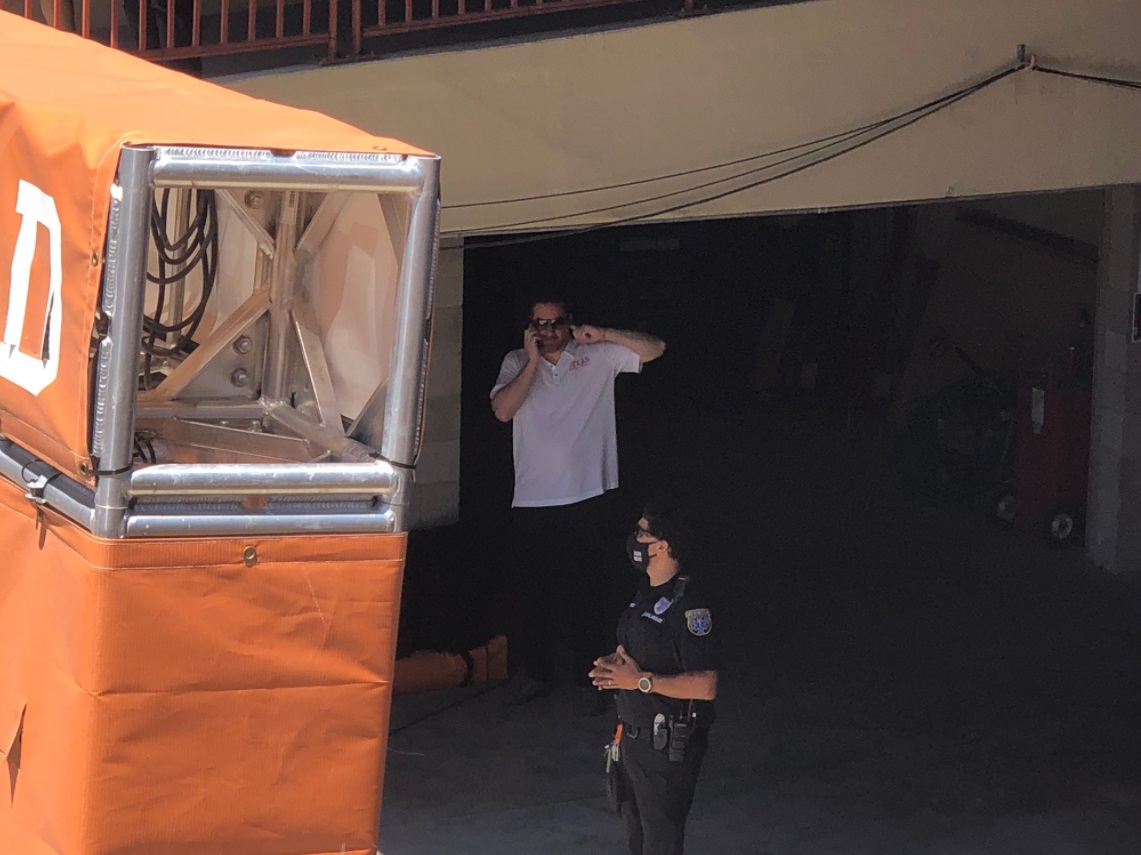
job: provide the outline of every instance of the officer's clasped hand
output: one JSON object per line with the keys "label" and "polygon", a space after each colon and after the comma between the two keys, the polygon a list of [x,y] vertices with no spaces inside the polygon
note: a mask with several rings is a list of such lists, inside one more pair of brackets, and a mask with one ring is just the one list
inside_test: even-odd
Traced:
{"label": "officer's clasped hand", "polygon": [[589,672],[593,685],[600,690],[636,690],[641,674],[641,668],[637,664],[620,644],[615,652],[594,661],[595,667]]}

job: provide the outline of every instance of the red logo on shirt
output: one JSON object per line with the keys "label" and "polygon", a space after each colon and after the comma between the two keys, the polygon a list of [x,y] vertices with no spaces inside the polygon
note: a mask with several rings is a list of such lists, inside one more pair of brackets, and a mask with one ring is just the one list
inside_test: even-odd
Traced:
{"label": "red logo on shirt", "polygon": [[571,362],[567,370],[574,370],[589,364],[589,356],[584,356]]}

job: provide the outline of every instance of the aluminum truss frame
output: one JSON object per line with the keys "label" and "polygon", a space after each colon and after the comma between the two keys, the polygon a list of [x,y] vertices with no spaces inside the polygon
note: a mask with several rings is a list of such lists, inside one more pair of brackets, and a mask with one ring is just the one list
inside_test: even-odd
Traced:
{"label": "aluminum truss frame", "polygon": [[[103,538],[313,532],[382,532],[403,530],[421,431],[438,239],[439,159],[377,153],[345,154],[172,147],[124,147],[112,191],[101,306],[92,419],[93,490],[0,437],[0,474],[26,487],[31,500],[50,506]],[[384,399],[378,447],[368,444],[377,432],[352,425],[347,435],[335,403],[320,334],[300,287],[300,267],[317,253],[347,194],[342,191],[377,193],[386,212],[403,205],[394,333],[387,380],[365,407],[377,411],[378,394]],[[267,266],[268,287],[260,288],[152,390],[139,393],[150,215],[156,190],[213,190],[253,237]],[[184,462],[141,464],[135,456],[136,431],[145,424],[160,425],[166,434],[188,444],[222,451],[236,462]],[[248,393],[180,399],[186,389],[225,386],[228,354],[258,348],[263,356],[258,378],[229,376],[231,387],[249,386]],[[244,212],[234,190],[274,193],[279,202],[273,234]],[[306,194],[326,193],[304,230],[301,215]],[[289,370],[304,374],[300,401]]]}

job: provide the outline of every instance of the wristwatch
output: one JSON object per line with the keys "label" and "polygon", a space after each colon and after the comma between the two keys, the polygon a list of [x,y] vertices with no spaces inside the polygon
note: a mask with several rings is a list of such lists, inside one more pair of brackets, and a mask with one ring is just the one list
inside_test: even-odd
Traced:
{"label": "wristwatch", "polygon": [[648,674],[641,677],[638,682],[637,687],[641,692],[648,694],[653,691],[653,674]]}

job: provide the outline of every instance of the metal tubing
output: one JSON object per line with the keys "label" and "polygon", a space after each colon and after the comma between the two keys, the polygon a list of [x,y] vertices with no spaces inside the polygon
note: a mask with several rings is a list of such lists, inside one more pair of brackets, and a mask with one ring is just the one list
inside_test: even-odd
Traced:
{"label": "metal tubing", "polygon": [[214,330],[209,339],[202,343],[167,376],[157,388],[140,394],[141,401],[148,404],[175,398],[203,374],[213,358],[231,346],[232,341],[244,332],[269,310],[269,301],[265,292],[255,291]]}
{"label": "metal tubing", "polygon": [[316,411],[316,419],[322,425],[344,433],[333,384],[315,316],[307,302],[300,298],[294,303],[292,314],[293,320],[292,331],[295,336],[302,364],[308,375],[309,387],[313,395],[312,405]]}
{"label": "metal tubing", "polygon": [[239,221],[249,232],[257,243],[259,250],[267,256],[272,257],[274,250],[273,239],[259,222],[250,214],[249,210],[243,202],[237,198],[234,190],[224,190],[216,193],[216,197]]}
{"label": "metal tubing", "polygon": [[271,265],[269,299],[270,325],[266,355],[263,397],[275,401],[283,398],[286,382],[288,345],[293,336],[290,314],[290,309],[300,284],[300,271],[294,251],[297,241],[301,199],[298,191],[288,190],[284,192],[279,212],[275,236],[275,250]]}
{"label": "metal tubing", "polygon": [[384,533],[398,530],[398,516],[391,508],[364,514],[297,514],[249,515],[157,515],[137,514],[127,518],[125,534],[129,537],[254,535],[287,534],[301,532],[328,533]]}
{"label": "metal tubing", "polygon": [[71,520],[89,530],[92,525],[94,513],[93,505],[95,493],[65,476],[61,475],[59,479],[48,484],[44,490],[44,498],[47,505]]}
{"label": "metal tubing", "polygon": [[102,418],[102,453],[98,465],[92,532],[98,537],[119,537],[123,515],[127,507],[127,488],[133,453],[134,419],[138,378],[139,343],[142,327],[150,212],[153,199],[150,171],[155,152],[152,148],[125,147],[121,151],[117,181],[112,190],[120,197],[120,216],[114,234],[108,233],[108,274],[114,297],[107,338],[102,343],[110,348],[106,389],[99,390],[106,398],[95,405]]}
{"label": "metal tubing", "polygon": [[25,489],[42,479],[42,498],[45,504],[86,528],[90,528],[93,514],[94,494],[89,488],[73,480],[34,456],[24,449],[8,440],[0,439],[0,475]]}
{"label": "metal tubing", "polygon": [[[101,458],[103,454],[104,413],[106,404],[112,350],[110,340],[104,335],[100,335],[96,358],[94,391],[91,418],[91,454],[93,458]],[[108,252],[104,268],[104,279],[100,307],[104,318],[114,314],[116,291],[116,271],[119,260],[117,253]],[[117,245],[120,226],[122,201],[118,186],[113,186],[108,214],[108,227],[107,234],[108,246]]]}
{"label": "metal tubing", "polygon": [[294,436],[269,433],[256,429],[257,420],[245,425],[226,424],[182,419],[155,422],[140,419],[137,423],[140,428],[149,429],[155,436],[150,440],[156,457],[151,463],[199,463],[203,464],[282,463],[309,465],[328,456],[327,450],[316,448],[310,441]]}
{"label": "metal tubing", "polygon": [[345,192],[327,193],[321,201],[309,224],[299,239],[295,248],[298,263],[303,264],[316,255],[351,196]]}
{"label": "metal tubing", "polygon": [[397,465],[414,466],[418,447],[426,371],[427,347],[438,246],[437,229],[439,210],[439,159],[424,162],[424,182],[414,197],[406,242],[407,250],[401,267],[396,299],[396,325],[389,376],[389,390],[386,402],[381,455]]}
{"label": "metal tubing", "polygon": [[160,464],[138,469],[131,474],[129,490],[132,497],[164,496],[285,495],[378,495],[384,498],[394,492],[399,474],[383,460],[369,463],[271,464]]}
{"label": "metal tubing", "polygon": [[109,29],[110,41],[110,47],[117,49],[119,47],[118,40],[119,14],[119,4],[113,2],[110,6],[110,25]]}
{"label": "metal tubing", "polygon": [[146,419],[261,420],[266,410],[260,401],[237,401],[219,400],[217,401],[140,401],[137,406],[136,417],[139,421]]}
{"label": "metal tubing", "polygon": [[248,512],[243,506],[243,500],[227,496],[228,500],[221,498],[208,498],[202,501],[141,501],[135,502],[132,510],[133,514],[143,514],[155,516],[220,514],[229,515],[242,515]]}
{"label": "metal tubing", "polygon": [[371,462],[376,456],[374,449],[348,437],[340,429],[322,425],[283,402],[269,403],[266,420],[269,424],[284,428],[286,432],[292,433],[328,450],[345,462]]}
{"label": "metal tubing", "polygon": [[274,189],[291,188],[315,191],[354,190],[365,189],[377,192],[416,192],[428,171],[438,171],[437,159],[389,154],[298,152],[287,155],[278,155],[265,150],[219,149],[159,147],[153,173],[156,187],[192,186],[218,189],[236,187],[248,189]]}

